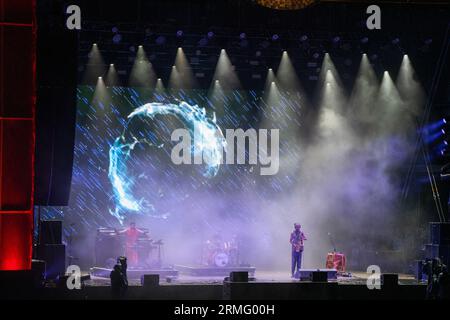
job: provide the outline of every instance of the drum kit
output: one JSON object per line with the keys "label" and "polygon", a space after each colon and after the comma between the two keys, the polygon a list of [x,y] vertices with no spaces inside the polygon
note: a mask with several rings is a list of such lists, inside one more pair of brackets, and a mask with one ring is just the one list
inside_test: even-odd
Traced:
{"label": "drum kit", "polygon": [[162,240],[158,240],[156,241],[148,237],[149,229],[141,228],[139,229],[143,232],[138,238],[133,246],[127,245],[126,236],[121,230],[119,230],[108,228],[98,228],[95,243],[95,255],[96,265],[100,266],[104,266],[108,264],[108,261],[113,261],[119,256],[126,256],[127,250],[133,250],[137,255],[137,265],[134,267],[161,267],[162,263],[162,248],[164,244]]}
{"label": "drum kit", "polygon": [[206,243],[206,264],[210,267],[224,268],[225,267],[237,266],[239,263],[239,254],[238,245],[236,241],[223,242],[224,241],[208,240]]}

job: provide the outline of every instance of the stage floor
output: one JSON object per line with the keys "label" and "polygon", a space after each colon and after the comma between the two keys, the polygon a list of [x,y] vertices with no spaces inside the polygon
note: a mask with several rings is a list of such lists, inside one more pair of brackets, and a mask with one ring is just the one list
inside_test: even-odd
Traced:
{"label": "stage floor", "polygon": [[[170,283],[163,278],[160,279],[160,286],[183,285],[222,285],[224,278],[223,276],[193,276],[180,274],[177,279],[171,279]],[[255,282],[271,282],[284,283],[299,282],[299,280],[291,278],[289,273],[272,271],[256,271],[254,279]],[[338,284],[349,285],[365,285],[369,275],[365,272],[358,271],[352,272],[347,272],[352,276],[346,277],[338,276],[337,280],[331,280],[328,282],[337,282]],[[96,277],[91,275],[91,279],[84,282],[85,286],[110,286],[110,279]],[[399,274],[399,285],[408,285],[417,284],[417,281],[413,275]],[[141,286],[140,279],[129,279],[129,286]]]}

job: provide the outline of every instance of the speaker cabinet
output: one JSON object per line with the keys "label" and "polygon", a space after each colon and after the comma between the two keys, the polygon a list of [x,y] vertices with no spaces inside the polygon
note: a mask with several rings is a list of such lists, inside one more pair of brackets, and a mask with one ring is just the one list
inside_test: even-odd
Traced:
{"label": "speaker cabinet", "polygon": [[425,258],[431,259],[438,258],[445,264],[448,266],[450,262],[450,245],[427,244],[425,247]]}
{"label": "speaker cabinet", "polygon": [[328,280],[328,273],[324,271],[314,271],[313,273],[312,271],[311,278],[312,282],[327,282]]}
{"label": "speaker cabinet", "polygon": [[432,244],[437,245],[450,245],[450,223],[430,223],[430,239]]}
{"label": "speaker cabinet", "polygon": [[56,279],[57,277],[65,274],[66,267],[65,264],[65,245],[59,244],[45,244],[36,246],[38,258],[46,262],[46,279]]}
{"label": "speaker cabinet", "polygon": [[398,274],[382,274],[381,277],[381,285],[385,287],[394,287],[398,285]]}
{"label": "speaker cabinet", "polygon": [[230,275],[229,280],[232,282],[248,282],[249,276],[248,277],[248,272],[244,271],[245,272],[238,272],[234,271],[236,272],[231,272]]}
{"label": "speaker cabinet", "polygon": [[145,288],[155,287],[159,286],[159,282],[160,278],[158,274],[147,274],[141,276],[141,285]]}
{"label": "speaker cabinet", "polygon": [[41,224],[41,229],[40,231],[41,235],[40,244],[47,245],[55,245],[62,244],[62,221],[58,221],[54,220],[56,221],[42,221]]}

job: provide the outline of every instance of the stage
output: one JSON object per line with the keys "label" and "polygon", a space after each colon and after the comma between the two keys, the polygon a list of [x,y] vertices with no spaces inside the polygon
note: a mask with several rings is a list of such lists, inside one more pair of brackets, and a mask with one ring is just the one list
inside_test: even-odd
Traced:
{"label": "stage", "polygon": [[[425,299],[426,293],[426,284],[418,283],[412,275],[400,274],[398,286],[382,286],[380,290],[369,290],[366,284],[368,275],[364,272],[351,272],[351,277],[342,277],[338,276],[336,280],[325,282],[302,281],[291,279],[288,273],[268,271],[257,271],[254,278],[249,278],[249,283],[224,281],[224,277],[216,276],[200,277],[180,274],[178,278],[168,281],[161,277],[159,285],[142,287],[139,279],[129,279],[129,285],[124,300],[131,300],[268,300],[349,300],[390,299],[417,300]],[[55,286],[50,283],[44,288],[27,292],[27,298],[33,298],[45,300],[106,300],[111,299],[111,291],[110,280],[106,278],[101,278],[90,275],[90,279],[83,282],[81,290],[69,290],[64,287]],[[23,292],[18,294],[23,298]],[[6,299],[15,297],[10,295]]]}

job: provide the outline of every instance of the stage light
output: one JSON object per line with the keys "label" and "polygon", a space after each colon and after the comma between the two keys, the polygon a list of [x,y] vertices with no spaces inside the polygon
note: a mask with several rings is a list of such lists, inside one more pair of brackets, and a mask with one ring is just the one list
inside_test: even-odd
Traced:
{"label": "stage light", "polygon": [[176,33],[177,38],[178,37],[182,37],[184,33],[183,32],[182,30],[178,30]]}
{"label": "stage light", "polygon": [[241,33],[239,37],[241,38],[239,39],[245,39],[246,37],[246,33]]}
{"label": "stage light", "polygon": [[273,36],[272,34],[272,39],[273,41],[277,41],[279,39],[279,35],[278,34],[274,34]]}
{"label": "stage light", "polygon": [[198,45],[204,47],[202,46],[206,46],[208,44],[208,40],[205,38],[203,38],[199,40]]}
{"label": "stage light", "polygon": [[320,56],[320,54],[318,53],[314,53],[313,56],[314,59],[318,59]]}
{"label": "stage light", "polygon": [[110,64],[110,67],[114,67],[114,64]]}
{"label": "stage light", "polygon": [[445,125],[447,122],[446,118],[443,118],[442,121]]}
{"label": "stage light", "polygon": [[93,46],[97,46],[96,42],[95,44],[94,42]]}
{"label": "stage light", "polygon": [[166,38],[163,36],[158,36],[155,41],[157,45],[164,45],[166,42]]}
{"label": "stage light", "polygon": [[308,36],[307,35],[303,35],[300,37],[300,41],[303,42],[308,40]]}
{"label": "stage light", "polygon": [[395,45],[396,45],[400,43],[400,39],[399,38],[395,38],[390,42]]}
{"label": "stage light", "polygon": [[211,31],[207,33],[208,38],[213,38],[214,36],[214,32]]}
{"label": "stage light", "polygon": [[333,39],[333,42],[336,43],[340,42],[341,38],[339,36],[335,36]]}
{"label": "stage light", "polygon": [[153,88],[155,84],[156,80],[156,75],[150,62],[142,45],[139,45],[134,61],[134,63],[130,75],[129,81],[129,85],[133,87],[140,87]]}
{"label": "stage light", "polygon": [[101,75],[100,77],[98,77],[99,80],[103,80],[102,79]]}
{"label": "stage light", "polygon": [[447,132],[443,129],[441,129],[441,133],[445,135],[446,133]]}
{"label": "stage light", "polygon": [[225,49],[221,49],[219,57],[214,74],[213,80],[220,80],[221,85],[225,92],[227,90],[232,90],[241,88],[241,84],[239,79],[235,71],[235,67],[232,64],[230,58],[229,58]]}
{"label": "stage light", "polygon": [[114,44],[119,44],[122,40],[122,36],[120,34],[116,34],[114,35],[112,40]]}
{"label": "stage light", "polygon": [[365,44],[369,42],[369,38],[368,37],[364,37],[361,39],[361,43]]}
{"label": "stage light", "polygon": [[[189,62],[184,52],[182,47],[178,47],[171,75],[169,80],[168,87],[172,89],[192,89],[197,87],[197,81],[195,77]],[[199,58],[192,58],[195,59]]]}

